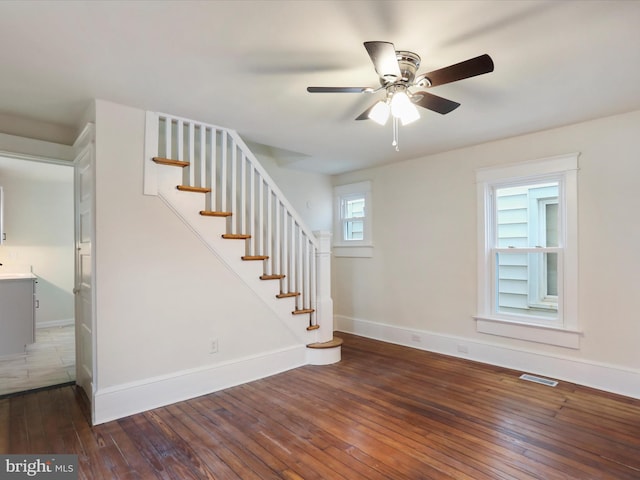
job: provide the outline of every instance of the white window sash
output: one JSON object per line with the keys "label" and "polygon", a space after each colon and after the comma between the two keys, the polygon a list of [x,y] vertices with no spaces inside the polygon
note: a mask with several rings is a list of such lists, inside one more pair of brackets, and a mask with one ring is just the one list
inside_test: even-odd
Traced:
{"label": "white window sash", "polygon": [[[578,154],[574,153],[540,160],[476,170],[478,215],[477,286],[477,313],[473,316],[477,321],[478,331],[499,335],[501,331],[508,332],[503,335],[527,340],[534,338],[526,332],[529,325],[533,328],[548,327],[579,336],[577,309],[577,218],[577,182]],[[495,188],[504,188],[511,185],[532,184],[549,180],[559,180],[559,230],[558,247],[497,248],[497,213],[495,205]],[[496,255],[500,253],[558,253],[558,320],[552,320],[525,315],[497,314],[496,301]],[[509,323],[517,324],[518,328],[507,328]],[[487,322],[492,322],[492,327],[487,329]]]}
{"label": "white window sash", "polygon": [[[371,181],[365,181],[356,183],[334,187],[335,218],[334,223],[335,232],[333,245],[336,256],[371,256],[369,248],[373,246],[372,237],[372,221],[371,214],[372,210],[371,189]],[[360,198],[364,200],[363,216],[355,217],[346,217],[346,202]],[[347,239],[346,228],[348,222],[363,222],[363,239]],[[368,247],[364,250],[353,250],[353,254],[347,254],[347,250],[355,247]]]}

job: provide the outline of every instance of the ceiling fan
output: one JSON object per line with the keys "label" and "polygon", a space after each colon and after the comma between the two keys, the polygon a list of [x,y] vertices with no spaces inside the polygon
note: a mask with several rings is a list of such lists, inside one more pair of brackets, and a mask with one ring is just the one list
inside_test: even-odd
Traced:
{"label": "ceiling fan", "polygon": [[385,125],[390,113],[393,119],[394,135],[392,144],[398,151],[398,121],[405,125],[417,120],[420,116],[416,105],[445,115],[457,108],[460,104],[419,89],[429,88],[491,72],[495,69],[491,57],[486,54],[446,67],[416,76],[421,60],[418,54],[402,50],[396,51],[392,42],[372,41],[363,43],[379,77],[380,87],[306,87],[309,93],[374,93],[385,89],[386,96],[359,115],[356,120],[372,119],[381,125]]}

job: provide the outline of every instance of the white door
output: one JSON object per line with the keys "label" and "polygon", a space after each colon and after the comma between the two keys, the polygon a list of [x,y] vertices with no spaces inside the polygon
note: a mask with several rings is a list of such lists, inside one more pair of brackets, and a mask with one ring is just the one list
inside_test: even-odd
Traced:
{"label": "white door", "polygon": [[76,382],[85,392],[91,404],[92,420],[94,416],[95,363],[95,342],[94,275],[92,251],[94,235],[94,173],[95,149],[93,125],[89,123],[74,145],[76,149],[74,194],[75,198],[75,240],[76,244],[75,277],[76,358]]}

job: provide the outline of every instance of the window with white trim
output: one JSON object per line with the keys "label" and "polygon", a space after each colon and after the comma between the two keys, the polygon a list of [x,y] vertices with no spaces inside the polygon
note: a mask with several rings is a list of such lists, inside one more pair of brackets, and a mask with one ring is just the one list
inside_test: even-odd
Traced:
{"label": "window with white trim", "polygon": [[336,256],[372,257],[372,226],[371,215],[372,211],[371,192],[371,181],[365,181],[352,184],[338,186],[334,187],[334,224],[333,251]]}
{"label": "window with white trim", "polygon": [[476,316],[478,331],[574,348],[578,348],[577,292],[577,153],[536,161],[478,170],[476,175],[478,188],[478,312]]}

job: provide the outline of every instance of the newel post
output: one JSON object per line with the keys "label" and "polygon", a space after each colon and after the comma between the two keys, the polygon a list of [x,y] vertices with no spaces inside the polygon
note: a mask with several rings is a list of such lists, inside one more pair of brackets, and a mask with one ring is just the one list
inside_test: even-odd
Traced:
{"label": "newel post", "polygon": [[318,240],[319,246],[316,253],[317,279],[316,316],[317,323],[320,327],[318,330],[317,342],[324,342],[331,341],[333,337],[334,326],[333,309],[333,303],[331,295],[331,232],[327,231],[315,231],[314,234]]}

